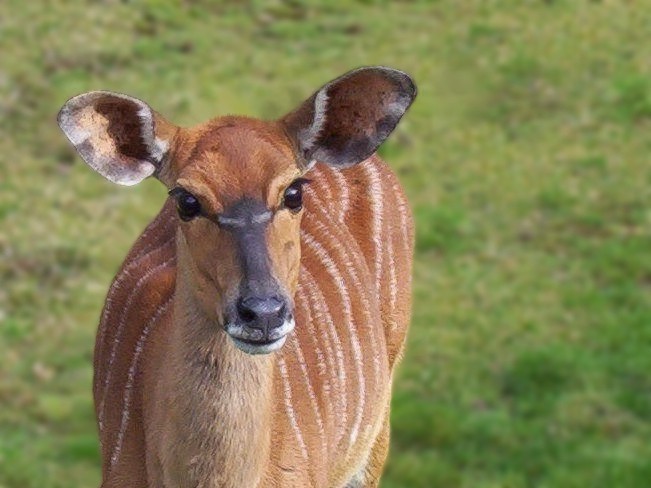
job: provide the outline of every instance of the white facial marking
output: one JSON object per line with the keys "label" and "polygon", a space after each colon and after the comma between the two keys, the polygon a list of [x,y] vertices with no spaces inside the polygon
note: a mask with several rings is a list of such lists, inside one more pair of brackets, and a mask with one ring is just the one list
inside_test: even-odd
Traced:
{"label": "white facial marking", "polygon": [[232,336],[230,337],[237,348],[246,353],[254,355],[268,354],[274,352],[278,350],[283,346],[286,341],[287,337],[285,336],[272,342],[263,344],[255,344],[244,342]]}
{"label": "white facial marking", "polygon": [[233,323],[226,324],[225,329],[237,347],[244,352],[251,354],[267,354],[279,350],[284,344],[287,338],[288,334],[292,332],[295,327],[295,320],[292,318],[287,320],[280,326],[269,331],[269,342],[257,344],[246,341],[261,341],[263,338],[263,333],[260,329],[256,329]]}
{"label": "white facial marking", "polygon": [[264,223],[270,221],[270,220],[272,216],[272,212],[271,211],[267,211],[262,213],[253,215],[250,220],[254,223]]}
{"label": "white facial marking", "polygon": [[267,222],[271,220],[272,215],[272,211],[266,211],[261,213],[254,215],[249,219],[242,217],[236,218],[219,215],[217,218],[217,222],[221,225],[228,227],[242,228],[251,223],[258,224]]}

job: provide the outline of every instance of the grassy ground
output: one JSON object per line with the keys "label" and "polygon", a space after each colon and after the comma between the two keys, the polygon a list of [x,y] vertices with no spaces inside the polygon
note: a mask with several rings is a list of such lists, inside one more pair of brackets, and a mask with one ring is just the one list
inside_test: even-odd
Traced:
{"label": "grassy ground", "polygon": [[58,488],[98,486],[98,455],[90,392],[92,346],[97,318],[108,283],[129,246],[165,197],[161,187],[153,180],[131,190],[112,186],[81,164],[55,125],[54,116],[67,97],[85,90],[105,88],[140,96],[177,123],[189,124],[226,112],[272,117],[282,114],[323,82],[357,65],[385,64],[409,71],[419,83],[420,97],[394,136],[381,151],[403,180],[417,216],[418,231],[414,317],[407,354],[395,386],[392,451],[383,487],[647,487],[651,479],[651,62],[648,50],[651,1],[411,1],[272,2],[148,1],[142,3],[4,0],[0,10],[0,488]]}

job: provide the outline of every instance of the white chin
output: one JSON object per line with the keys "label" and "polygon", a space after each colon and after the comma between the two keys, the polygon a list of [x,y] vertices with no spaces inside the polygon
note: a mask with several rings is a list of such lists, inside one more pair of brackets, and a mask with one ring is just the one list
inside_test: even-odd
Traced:
{"label": "white chin", "polygon": [[232,336],[230,336],[234,343],[237,348],[246,353],[254,355],[267,354],[279,350],[284,344],[287,338],[286,335],[272,342],[261,344],[257,344],[243,341]]}

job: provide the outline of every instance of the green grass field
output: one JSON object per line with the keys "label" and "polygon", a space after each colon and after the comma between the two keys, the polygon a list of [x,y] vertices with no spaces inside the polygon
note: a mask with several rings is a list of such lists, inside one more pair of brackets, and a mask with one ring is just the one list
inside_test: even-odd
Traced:
{"label": "green grass field", "polygon": [[418,220],[414,315],[406,357],[395,383],[392,448],[383,488],[651,487],[651,54],[651,1],[518,1],[445,0],[433,1],[171,1],[119,2],[3,0],[0,11],[0,488],[61,488],[98,486],[99,462],[90,386],[92,351],[97,320],[107,287],[129,246],[166,198],[162,186],[153,180],[131,189],[111,185],[81,163],[55,124],[55,114],[68,97],[92,89],[123,91],[144,99],[175,122],[188,125],[219,114],[238,113],[270,118],[282,115],[324,82],[359,65],[383,64],[409,71],[419,84],[419,99],[381,152],[403,181]]}

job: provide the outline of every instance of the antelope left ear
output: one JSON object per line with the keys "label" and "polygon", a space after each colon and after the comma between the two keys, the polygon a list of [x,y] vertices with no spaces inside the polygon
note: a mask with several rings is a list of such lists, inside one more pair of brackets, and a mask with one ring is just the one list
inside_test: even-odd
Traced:
{"label": "antelope left ear", "polygon": [[281,122],[296,145],[299,155],[307,166],[318,160],[337,167],[346,167],[359,163],[372,155],[393,130],[413,101],[417,92],[415,84],[407,74],[401,71],[385,67],[376,66],[360,68],[347,73],[325,85],[294,111],[282,118]]}
{"label": "antelope left ear", "polygon": [[169,123],[141,100],[127,95],[105,91],[93,91],[75,97],[67,101],[60,111],[57,118],[59,126],[87,164],[110,181],[124,185],[133,185],[153,174],[159,176],[169,150],[170,143],[178,128]]}

